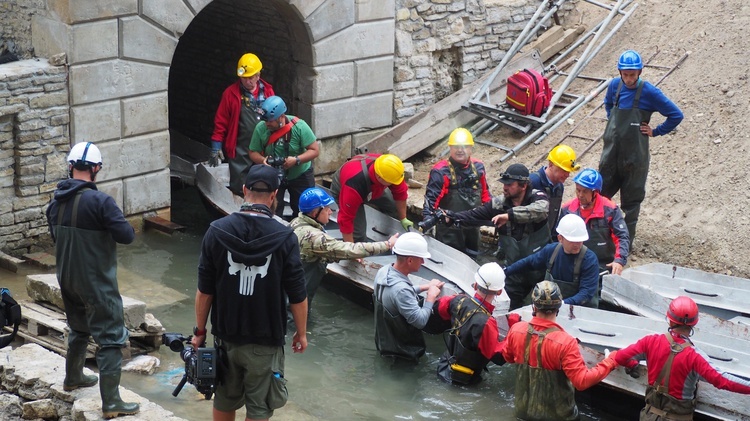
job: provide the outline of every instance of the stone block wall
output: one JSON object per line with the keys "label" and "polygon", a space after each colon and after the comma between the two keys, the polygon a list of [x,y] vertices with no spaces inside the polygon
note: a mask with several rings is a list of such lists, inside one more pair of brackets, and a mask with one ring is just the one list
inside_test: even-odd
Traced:
{"label": "stone block wall", "polygon": [[31,28],[31,16],[41,13],[45,10],[47,1],[45,0],[5,0],[0,2],[0,16],[2,16],[2,24],[0,24],[0,54],[3,46],[16,55],[19,59],[28,59],[34,57],[34,50],[32,45]]}
{"label": "stone block wall", "polygon": [[[498,64],[542,2],[538,0],[396,0],[396,50],[394,68],[394,107],[395,119],[400,122],[412,116],[479,78]],[[574,7],[567,4],[562,9]],[[558,15],[564,16],[563,10]]]}
{"label": "stone block wall", "polygon": [[52,66],[45,60],[24,60],[0,65],[0,249],[16,255],[42,250],[49,242],[48,229],[45,212],[57,182],[67,177],[67,167],[65,160],[70,148],[67,73],[65,66]]}

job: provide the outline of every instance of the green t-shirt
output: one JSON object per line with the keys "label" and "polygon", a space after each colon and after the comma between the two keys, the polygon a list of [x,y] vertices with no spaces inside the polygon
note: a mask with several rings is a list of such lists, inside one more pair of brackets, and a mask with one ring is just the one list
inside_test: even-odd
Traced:
{"label": "green t-shirt", "polygon": [[[305,152],[308,146],[316,141],[316,137],[307,123],[300,118],[288,134],[279,139],[272,145],[266,145],[271,134],[266,125],[261,122],[255,127],[250,144],[249,150],[263,154],[264,156],[291,157],[297,156]],[[306,162],[297,166],[293,166],[287,170],[286,177],[289,181],[298,177],[312,166],[311,162]],[[288,137],[289,139],[288,152],[284,143]],[[294,116],[288,115],[286,117],[290,123]]]}

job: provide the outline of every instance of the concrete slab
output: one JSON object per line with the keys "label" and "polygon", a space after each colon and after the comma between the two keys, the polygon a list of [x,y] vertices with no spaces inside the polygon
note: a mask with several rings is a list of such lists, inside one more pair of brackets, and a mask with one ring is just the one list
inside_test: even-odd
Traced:
{"label": "concrete slab", "polygon": [[394,21],[379,21],[352,25],[313,44],[313,52],[317,65],[323,65],[385,55],[392,55],[394,51],[395,25]]}
{"label": "concrete slab", "polygon": [[169,162],[170,145],[167,131],[163,131],[146,135],[130,137],[117,141],[97,144],[102,154],[103,158],[107,160],[97,179],[99,181],[106,181],[125,178],[168,168]]}
{"label": "concrete slab", "polygon": [[122,100],[122,132],[123,136],[132,136],[151,132],[168,130],[169,126],[168,115],[168,96],[166,91],[159,93],[132,98]]}
{"label": "concrete slab", "polygon": [[338,137],[328,138],[320,145],[321,153],[315,161],[315,173],[330,173],[334,172],[340,167],[342,162],[344,162],[351,157],[350,153],[351,149],[352,139],[352,135],[347,135]]}
{"label": "concrete slab", "polygon": [[24,260],[11,256],[0,251],[0,267],[11,272],[17,273],[19,265],[24,264]]}
{"label": "concrete slab", "polygon": [[377,92],[392,91],[394,86],[393,81],[394,61],[392,56],[388,57],[356,61],[356,95],[363,95]]}
{"label": "concrete slab", "polygon": [[[122,295],[128,296],[148,303],[149,309],[172,306],[179,302],[191,299],[188,295],[164,285],[159,282],[147,278],[130,270],[122,265],[118,265],[118,286]],[[191,291],[193,295],[195,291]]]}
{"label": "concrete slab", "polygon": [[170,206],[170,173],[168,168],[158,172],[125,179],[123,183],[124,187],[125,208],[123,210],[126,215],[131,215]]}
{"label": "concrete slab", "polygon": [[354,64],[350,62],[315,68],[317,76],[312,79],[313,89],[313,102],[315,103],[350,97],[354,95]]}
{"label": "concrete slab", "polygon": [[313,105],[313,122],[318,138],[324,138],[333,137],[345,133],[352,133],[392,125],[393,105],[392,92],[384,93],[346,99],[329,103]]}
{"label": "concrete slab", "polygon": [[119,100],[111,100],[113,101],[102,102],[90,105],[81,105],[71,107],[71,123],[70,130],[72,143],[87,142],[97,143],[109,140],[119,139],[121,135],[121,105]]}
{"label": "concrete slab", "polygon": [[122,58],[135,59],[170,65],[177,43],[177,39],[138,16],[120,19],[122,31]]}
{"label": "concrete slab", "polygon": [[314,40],[322,39],[355,23],[355,3],[350,0],[328,0],[305,19]]}
{"label": "concrete slab", "polygon": [[108,20],[76,25],[71,27],[71,44],[68,52],[69,64],[75,64],[90,61],[103,59],[114,58],[118,56],[118,24],[117,19],[112,19]]}
{"label": "concrete slab", "polygon": [[169,67],[117,59],[88,64],[70,66],[70,87],[71,105],[81,105],[89,103],[168,90]]}
{"label": "concrete slab", "polygon": [[47,4],[49,11],[63,22],[69,24],[107,18],[111,18],[128,15],[138,14],[138,0],[48,0]]}
{"label": "concrete slab", "polygon": [[45,252],[37,252],[35,253],[28,253],[23,256],[29,264],[40,267],[44,269],[51,269],[55,267],[55,255]]}
{"label": "concrete slab", "polygon": [[363,1],[359,1],[355,2],[357,6],[357,18],[359,22],[382,19],[393,19],[395,16],[396,5],[395,7],[395,0],[367,0]]}
{"label": "concrete slab", "polygon": [[181,0],[161,0],[159,1],[144,1],[142,5],[142,14],[173,33],[177,37],[181,36],[194,17],[193,13],[187,5]]}

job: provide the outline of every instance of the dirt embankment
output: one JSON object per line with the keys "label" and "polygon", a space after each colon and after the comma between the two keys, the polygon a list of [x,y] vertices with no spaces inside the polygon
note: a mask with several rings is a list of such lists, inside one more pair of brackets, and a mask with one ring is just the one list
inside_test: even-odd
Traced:
{"label": "dirt embankment", "polygon": [[[655,84],[684,54],[690,53],[682,65],[660,84],[659,88],[683,110],[685,118],[676,131],[668,135],[651,139],[651,161],[646,198],[642,206],[635,245],[633,265],[648,261],[657,261],[750,278],[750,179],[747,175],[750,143],[750,91],[747,86],[750,69],[750,55],[747,50],[747,36],[750,25],[750,3],[745,0],[640,0],[638,8],[633,15],[586,68],[582,74],[600,77],[617,76],[616,64],[619,54],[626,49],[636,49],[648,63],[641,77]],[[518,162],[531,166],[564,136],[574,126],[564,124],[538,145],[531,145],[514,158],[500,164],[499,158],[505,154],[491,147],[477,145],[474,154],[488,165],[492,193],[502,192],[497,176],[509,163]],[[602,108],[583,122],[575,132],[578,137],[568,137],[563,141],[581,152],[595,138],[605,129],[605,114]],[[569,22],[582,21],[590,27],[601,19],[601,10],[581,1],[576,4],[577,12],[568,18]],[[503,128],[481,135],[487,140],[511,147],[524,138],[522,134]],[[430,168],[437,158],[423,156],[413,159],[417,179],[426,182]],[[602,146],[600,141],[579,160],[583,166],[597,168]],[[573,117],[575,125],[603,101],[603,93]],[[566,200],[573,197],[572,177],[566,183]],[[409,202],[421,205],[419,190],[411,190],[412,198]],[[587,92],[588,86],[573,84],[571,91]],[[656,113],[652,118],[652,127],[662,122],[664,118]]]}

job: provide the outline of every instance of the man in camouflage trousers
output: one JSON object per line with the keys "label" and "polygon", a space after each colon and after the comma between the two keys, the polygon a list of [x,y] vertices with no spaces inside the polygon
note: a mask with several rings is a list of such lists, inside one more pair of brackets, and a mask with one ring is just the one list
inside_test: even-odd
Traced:
{"label": "man in camouflage trousers", "polygon": [[326,264],[340,260],[361,258],[388,252],[393,246],[398,236],[398,232],[386,241],[376,242],[360,242],[354,243],[337,240],[326,233],[325,228],[336,206],[334,199],[320,187],[313,187],[304,191],[300,197],[298,217],[291,221],[291,226],[298,238],[301,258],[305,274],[305,281],[308,297],[308,309],[326,271]]}

